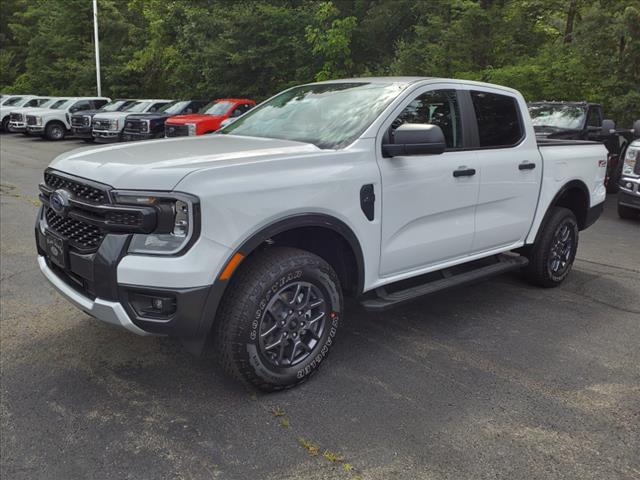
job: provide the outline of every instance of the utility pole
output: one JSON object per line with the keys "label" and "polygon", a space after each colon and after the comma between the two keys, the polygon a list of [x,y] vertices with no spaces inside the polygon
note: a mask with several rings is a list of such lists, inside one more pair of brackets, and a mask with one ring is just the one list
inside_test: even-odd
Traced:
{"label": "utility pole", "polygon": [[97,95],[101,97],[101,82],[100,63],[99,46],[98,25],[98,21],[97,0],[93,0],[93,9],[94,31],[95,57],[96,68],[97,90]]}

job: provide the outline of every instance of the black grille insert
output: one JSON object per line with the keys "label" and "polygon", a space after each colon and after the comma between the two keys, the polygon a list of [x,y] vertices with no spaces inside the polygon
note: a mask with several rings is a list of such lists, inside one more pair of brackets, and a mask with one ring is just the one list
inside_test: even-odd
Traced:
{"label": "black grille insert", "polygon": [[23,115],[20,113],[11,113],[10,116],[10,120],[16,122],[22,122],[23,120]]}
{"label": "black grille insert", "polygon": [[81,251],[94,251],[98,248],[104,237],[104,233],[97,227],[81,221],[72,218],[59,216],[50,208],[46,206],[45,216],[48,228],[60,236],[68,240],[69,246]]}
{"label": "black grille insert", "polygon": [[36,118],[35,116],[27,115],[27,124],[30,125],[35,126],[36,124]]}
{"label": "black grille insert", "polygon": [[165,124],[165,136],[169,137],[188,136],[189,134],[187,125],[181,125]]}
{"label": "black grille insert", "polygon": [[46,172],[44,176],[46,186],[54,190],[63,188],[73,193],[75,197],[91,203],[98,204],[108,203],[108,197],[105,190],[72,180],[49,172]]}

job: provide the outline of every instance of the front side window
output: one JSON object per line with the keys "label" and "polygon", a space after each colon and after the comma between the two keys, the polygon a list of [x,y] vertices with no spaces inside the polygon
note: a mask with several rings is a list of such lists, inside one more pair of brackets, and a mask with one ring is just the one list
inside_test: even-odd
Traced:
{"label": "front side window", "polygon": [[24,107],[34,107],[39,105],[40,99],[31,99],[24,104]]}
{"label": "front side window", "polygon": [[422,94],[413,100],[392,123],[392,131],[405,123],[430,124],[439,126],[442,130],[445,137],[447,149],[462,148],[462,141],[461,120],[456,92],[455,90],[438,90],[426,92]]}
{"label": "front side window", "polygon": [[477,121],[480,147],[505,147],[512,146],[518,143],[523,136],[523,132],[517,102],[515,98],[510,96],[478,91],[471,91],[471,95]]}
{"label": "front side window", "polygon": [[321,149],[337,149],[345,147],[357,139],[395,98],[406,88],[406,84],[394,83],[372,83],[364,82],[310,84],[292,88],[251,110],[234,122],[221,129],[218,133],[282,139],[314,144]]}
{"label": "front side window", "polygon": [[161,108],[171,102],[156,102],[158,103],[154,103],[147,111],[149,113],[157,112],[157,111],[161,110]]}
{"label": "front side window", "polygon": [[109,103],[107,100],[103,99],[97,99],[93,100],[94,109],[99,109]]}
{"label": "front side window", "polygon": [[[189,101],[174,101],[165,104],[160,107],[158,111],[172,115],[176,115],[182,113],[187,107],[191,102]],[[189,112],[183,112],[186,113],[191,113]]]}

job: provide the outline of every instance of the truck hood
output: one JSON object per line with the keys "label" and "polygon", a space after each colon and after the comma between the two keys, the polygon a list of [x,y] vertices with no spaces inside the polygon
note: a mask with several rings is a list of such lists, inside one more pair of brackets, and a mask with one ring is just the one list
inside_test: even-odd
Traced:
{"label": "truck hood", "polygon": [[224,115],[218,115],[194,114],[188,114],[186,115],[182,115],[172,116],[169,121],[172,124],[182,125],[188,123],[196,123],[208,121],[217,121],[221,122],[225,117]]}
{"label": "truck hood", "polygon": [[94,115],[94,119],[115,120],[122,119],[126,117],[131,114],[129,114],[124,111],[117,111],[113,112],[99,112]]}
{"label": "truck hood", "polygon": [[148,120],[167,119],[171,115],[160,112],[155,112],[153,113],[143,113],[131,114],[127,116],[127,120]]}
{"label": "truck hood", "polygon": [[321,151],[316,145],[285,140],[225,135],[208,135],[188,138],[176,138],[125,144],[118,144],[99,148],[75,150],[58,156],[50,165],[51,168],[123,189],[152,190],[172,190],[186,175],[197,170],[213,166],[236,165]]}
{"label": "truck hood", "polygon": [[31,115],[43,116],[50,115],[64,115],[68,111],[60,109],[38,108],[28,108],[26,114]]}

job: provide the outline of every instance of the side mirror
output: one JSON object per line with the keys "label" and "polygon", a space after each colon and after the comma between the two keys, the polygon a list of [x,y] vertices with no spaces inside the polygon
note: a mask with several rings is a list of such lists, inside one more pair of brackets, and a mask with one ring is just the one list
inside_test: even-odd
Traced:
{"label": "side mirror", "polygon": [[444,134],[439,126],[430,124],[406,124],[400,125],[391,135],[394,143],[382,144],[382,152],[384,157],[404,156],[413,155],[430,155],[441,154],[445,151],[446,145]]}
{"label": "side mirror", "polygon": [[612,133],[612,131],[615,131],[616,126],[614,121],[609,119],[606,119],[602,121],[602,125],[601,129],[603,135],[608,135]]}
{"label": "side mirror", "polygon": [[233,121],[236,119],[231,118],[227,118],[220,123],[220,127],[218,128],[222,128],[234,122]]}
{"label": "side mirror", "polygon": [[636,120],[633,125],[633,134],[635,138],[640,138],[640,120]]}

